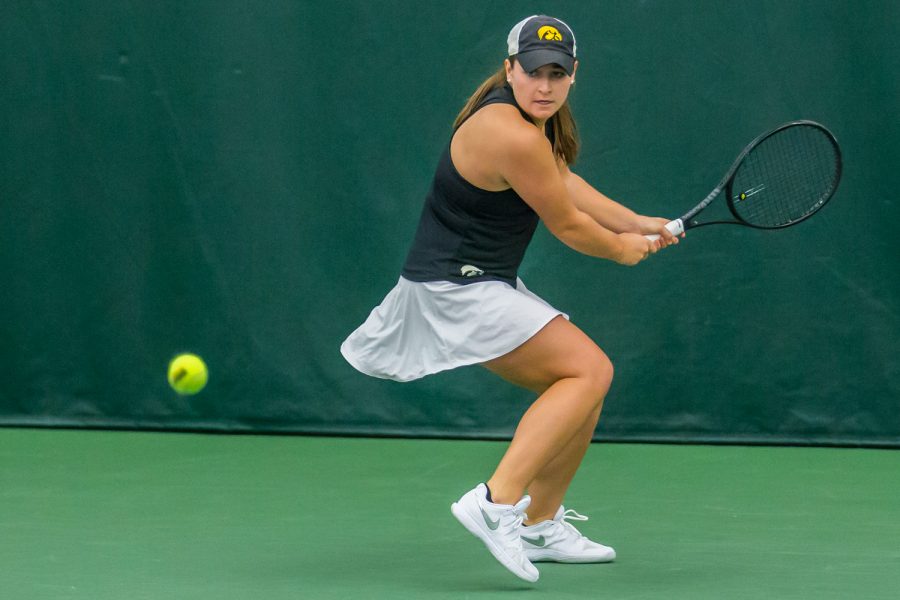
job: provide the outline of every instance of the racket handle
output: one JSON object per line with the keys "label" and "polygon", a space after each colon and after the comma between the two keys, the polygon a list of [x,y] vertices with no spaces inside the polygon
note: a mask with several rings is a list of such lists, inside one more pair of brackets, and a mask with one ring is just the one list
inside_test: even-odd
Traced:
{"label": "racket handle", "polygon": [[[676,219],[666,224],[666,228],[672,235],[677,236],[684,232],[684,227],[682,219]],[[655,234],[644,235],[649,241],[655,241],[659,239],[661,235]]]}

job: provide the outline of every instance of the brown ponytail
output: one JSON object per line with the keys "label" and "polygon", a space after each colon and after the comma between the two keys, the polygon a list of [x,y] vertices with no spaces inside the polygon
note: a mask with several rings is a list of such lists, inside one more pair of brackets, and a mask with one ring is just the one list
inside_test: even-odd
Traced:
{"label": "brown ponytail", "polygon": [[[575,123],[568,100],[551,118],[550,123],[555,141],[553,149],[555,156],[569,165],[575,162],[580,146]],[[502,86],[506,83],[506,70],[502,66],[498,71],[485,80],[475,91],[468,100],[454,121],[453,128],[457,128],[474,113],[486,95],[491,91]],[[510,56],[510,61],[514,62],[515,58]]]}

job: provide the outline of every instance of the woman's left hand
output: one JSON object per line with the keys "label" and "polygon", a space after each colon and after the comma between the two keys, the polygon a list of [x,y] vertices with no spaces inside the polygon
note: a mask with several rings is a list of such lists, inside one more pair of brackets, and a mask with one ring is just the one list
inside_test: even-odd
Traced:
{"label": "woman's left hand", "polygon": [[[660,236],[657,242],[659,248],[663,248],[673,244],[677,244],[679,240],[677,236],[672,235],[665,226],[670,220],[665,218],[642,216],[638,216],[638,225],[641,234],[647,235],[656,234]],[[681,237],[685,237],[683,233]]]}

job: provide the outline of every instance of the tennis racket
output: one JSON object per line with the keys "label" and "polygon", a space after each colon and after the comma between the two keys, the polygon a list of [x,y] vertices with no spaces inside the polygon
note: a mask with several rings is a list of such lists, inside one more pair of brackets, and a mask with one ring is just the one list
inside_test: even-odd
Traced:
{"label": "tennis racket", "polygon": [[[787,123],[761,135],[748,144],[714,190],[697,205],[678,219],[669,222],[665,227],[674,235],[679,235],[688,229],[713,224],[737,224],[763,229],[777,229],[794,225],[807,219],[821,209],[833,196],[841,179],[842,159],[839,146],[833,134],[821,124],[811,121],[801,120]],[[698,220],[699,214],[724,192],[729,214],[725,219]],[[645,236],[651,240],[659,239],[659,234]]]}

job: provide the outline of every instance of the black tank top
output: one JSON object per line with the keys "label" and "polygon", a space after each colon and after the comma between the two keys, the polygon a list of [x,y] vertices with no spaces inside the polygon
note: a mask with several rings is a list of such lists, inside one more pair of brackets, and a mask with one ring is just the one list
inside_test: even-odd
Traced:
{"label": "black tank top", "polygon": [[[452,163],[449,143],[439,161],[430,191],[427,195],[414,240],[402,271],[403,278],[413,281],[447,281],[463,284],[489,280],[504,281],[515,287],[517,272],[540,218],[512,188],[497,192],[482,189],[466,181]],[[516,103],[511,88],[504,86],[490,92],[475,111],[495,102],[517,106],[524,119],[531,121]]]}

